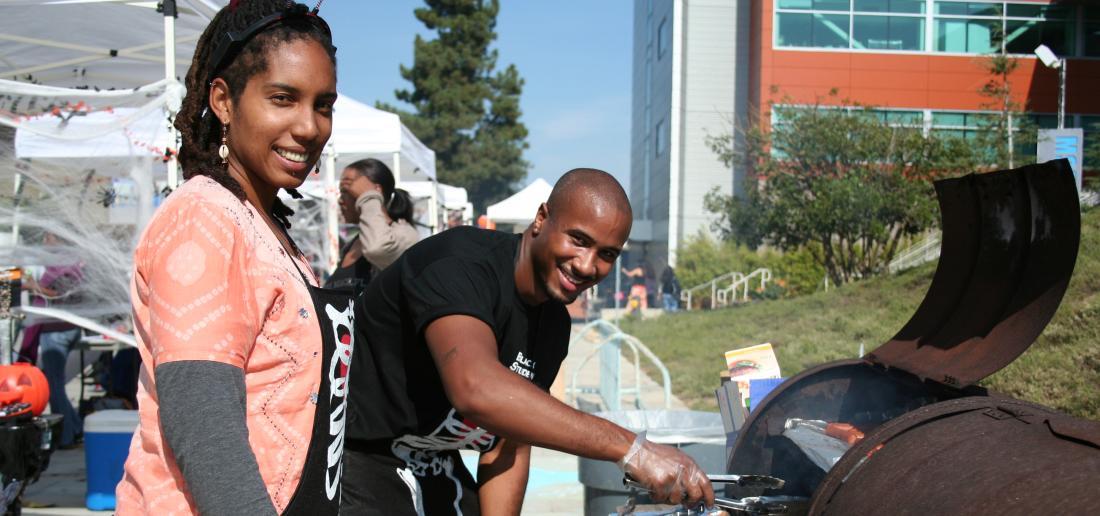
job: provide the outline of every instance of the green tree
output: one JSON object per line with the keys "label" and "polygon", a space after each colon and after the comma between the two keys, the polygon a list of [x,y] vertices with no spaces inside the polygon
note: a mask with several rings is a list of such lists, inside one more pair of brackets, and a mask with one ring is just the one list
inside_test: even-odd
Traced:
{"label": "green tree", "polygon": [[976,145],[988,151],[987,164],[994,169],[1013,168],[1034,162],[1035,158],[1034,152],[1037,141],[1037,128],[1025,111],[1025,106],[1013,99],[1013,88],[1011,77],[1019,65],[1018,60],[1007,53],[1004,44],[1004,35],[1000,24],[994,24],[992,38],[1000,50],[983,59],[982,64],[989,77],[979,90],[979,94],[988,100],[980,106],[994,113],[981,118],[980,130],[974,133]]}
{"label": "green tree", "polygon": [[379,108],[399,114],[408,127],[427,145],[436,152],[439,181],[466,188],[478,210],[515,192],[515,185],[526,176],[529,165],[523,158],[528,131],[520,120],[521,112],[519,102],[524,82],[514,64],[496,71],[498,52],[489,46],[496,38],[495,28],[500,0],[426,0],[426,6],[414,10],[415,17],[438,35],[435,39],[426,40],[417,35],[414,42],[414,61],[411,67],[401,66],[401,76],[412,84],[412,88],[395,91],[396,99],[412,106],[412,112],[406,112],[393,105],[378,103]]}
{"label": "green tree", "polygon": [[732,197],[712,191],[705,200],[707,208],[719,217],[714,226],[721,236],[753,246],[764,243],[786,251],[807,250],[836,284],[879,272],[894,258],[901,244],[935,224],[938,212],[930,180],[975,170],[981,158],[964,139],[925,133],[917,121],[892,120],[883,113],[845,101],[831,103],[852,106],[843,109],[818,103],[811,106],[772,106],[779,116],[770,131],[757,122],[744,130],[744,149],[735,148],[731,133],[707,138],[709,145],[728,166],[743,159],[752,166],[743,197]]}
{"label": "green tree", "polygon": [[[1085,134],[1085,144],[1083,170],[1095,170],[1100,169],[1100,122],[1090,124],[1084,128]],[[1095,184],[1095,180],[1086,182]],[[1096,188],[1096,186],[1090,186],[1090,188]]]}

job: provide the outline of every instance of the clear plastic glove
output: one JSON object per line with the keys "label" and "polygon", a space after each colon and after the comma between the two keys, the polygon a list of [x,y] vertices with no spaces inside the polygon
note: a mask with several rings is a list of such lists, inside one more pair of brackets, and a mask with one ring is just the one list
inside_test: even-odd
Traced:
{"label": "clear plastic glove", "polygon": [[706,475],[691,458],[674,447],[653,443],[645,439],[645,432],[639,432],[632,446],[617,464],[624,473],[648,487],[655,501],[692,506],[704,501],[707,507],[714,507],[714,494],[712,485]]}

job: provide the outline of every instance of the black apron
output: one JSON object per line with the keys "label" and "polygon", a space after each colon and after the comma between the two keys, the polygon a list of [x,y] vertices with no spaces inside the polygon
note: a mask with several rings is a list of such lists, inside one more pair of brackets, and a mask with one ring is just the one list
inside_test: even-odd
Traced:
{"label": "black apron", "polygon": [[354,237],[341,249],[340,258],[340,264],[325,282],[324,287],[331,289],[345,289],[350,290],[357,296],[366,286],[372,278],[372,265],[362,256],[351,265],[346,267],[342,266],[344,258],[351,250],[353,245],[358,245],[358,237]]}
{"label": "black apron", "polygon": [[[322,337],[322,370],[318,393],[312,394],[310,399],[316,403],[313,430],[300,481],[283,515],[337,515],[340,507],[344,441],[347,409],[348,380],[354,341],[354,298],[351,290],[321,288],[312,286],[298,269],[305,282],[314,305]],[[297,269],[297,261],[292,259]]]}

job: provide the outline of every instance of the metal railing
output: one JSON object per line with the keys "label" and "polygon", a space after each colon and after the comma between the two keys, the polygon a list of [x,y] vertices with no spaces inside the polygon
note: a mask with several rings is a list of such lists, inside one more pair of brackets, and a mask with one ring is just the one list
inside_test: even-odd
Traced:
{"label": "metal railing", "polygon": [[758,290],[763,291],[767,286],[767,282],[772,279],[772,274],[770,270],[766,268],[759,268],[749,274],[742,277],[725,289],[721,289],[716,292],[716,297],[712,303],[714,307],[723,307],[737,301],[738,294],[741,294],[741,302],[745,302],[749,300],[750,284],[754,278],[759,278],[759,285]]}
{"label": "metal railing", "polygon": [[763,290],[772,278],[772,272],[766,268],[759,268],[748,274],[740,272],[732,272],[721,275],[705,283],[682,291],[681,298],[685,305],[685,310],[692,310],[693,302],[698,292],[710,291],[711,308],[723,307],[738,301],[739,295],[742,302],[749,300],[750,285],[753,279],[758,279],[760,283],[759,289]]}
{"label": "metal railing", "polygon": [[[623,395],[633,394],[635,408],[643,409],[640,357],[644,355],[661,373],[663,388],[664,408],[671,409],[671,383],[669,371],[660,360],[637,338],[623,332],[614,324],[601,320],[597,320],[583,326],[570,341],[569,348],[573,349],[576,342],[594,330],[599,332],[603,341],[577,365],[571,376],[570,385],[566,392],[569,403],[576,404],[577,394],[599,394],[608,410],[621,410]],[[578,376],[586,364],[599,353],[600,358],[600,379],[598,387],[577,387]],[[634,370],[634,388],[622,388],[621,350],[623,343],[629,348],[633,356]]]}
{"label": "metal railing", "polygon": [[888,264],[888,271],[891,273],[896,273],[939,258],[940,255],[941,233],[937,231],[929,235],[924,239],[910,246]]}

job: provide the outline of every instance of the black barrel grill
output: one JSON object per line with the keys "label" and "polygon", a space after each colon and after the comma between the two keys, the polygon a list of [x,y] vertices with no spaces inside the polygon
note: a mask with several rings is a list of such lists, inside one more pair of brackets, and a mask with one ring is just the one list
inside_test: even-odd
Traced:
{"label": "black barrel grill", "polygon": [[[730,487],[727,496],[788,495],[810,497],[809,514],[1100,514],[1100,423],[1073,418],[1045,407],[988,392],[975,383],[1010,363],[1030,346],[1052,318],[1066,290],[1074,268],[1080,239],[1080,217],[1077,188],[1067,161],[1062,160],[1010,170],[937,181],[935,185],[942,216],[941,258],[926,297],[908,323],[890,340],[861,359],[831,362],[791,377],[764,399],[746,422],[727,462],[730,473],[772,475],[788,481],[781,490],[767,490]],[[787,418],[818,419],[852,424],[866,433],[826,474],[782,434]]]}

